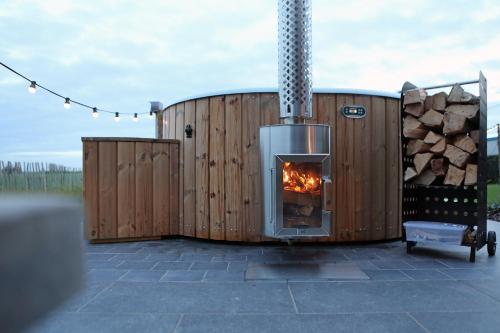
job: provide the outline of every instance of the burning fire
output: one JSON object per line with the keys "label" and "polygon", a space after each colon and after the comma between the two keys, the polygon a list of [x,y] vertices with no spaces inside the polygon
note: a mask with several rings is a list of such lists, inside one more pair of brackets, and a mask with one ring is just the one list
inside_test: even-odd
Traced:
{"label": "burning fire", "polygon": [[294,192],[303,193],[320,194],[321,179],[315,171],[311,168],[302,167],[293,165],[291,162],[285,162],[283,165],[283,186],[285,190]]}

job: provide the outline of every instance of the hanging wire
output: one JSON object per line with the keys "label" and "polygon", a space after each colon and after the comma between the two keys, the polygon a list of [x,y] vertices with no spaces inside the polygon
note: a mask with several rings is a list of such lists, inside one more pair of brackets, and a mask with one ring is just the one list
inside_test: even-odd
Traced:
{"label": "hanging wire", "polygon": [[151,114],[151,112],[149,111],[139,113],[131,112],[116,112],[103,109],[91,106],[81,102],[71,99],[56,92],[42,85],[35,81],[28,78],[2,62],[0,62],[0,65],[30,83],[30,87],[34,89],[38,87],[45,91],[54,95],[64,100],[66,104],[69,101],[82,107],[92,110],[94,115],[98,112],[102,112],[106,113],[115,114],[130,115],[134,115]]}

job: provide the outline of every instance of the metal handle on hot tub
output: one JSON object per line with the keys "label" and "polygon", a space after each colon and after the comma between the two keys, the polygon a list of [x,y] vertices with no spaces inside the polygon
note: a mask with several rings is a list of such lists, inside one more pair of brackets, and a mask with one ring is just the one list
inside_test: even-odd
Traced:
{"label": "metal handle on hot tub", "polygon": [[275,219],[276,207],[276,195],[274,179],[273,175],[274,173],[274,169],[272,168],[270,169],[271,173],[270,172],[271,180],[271,218],[269,222],[272,223]]}

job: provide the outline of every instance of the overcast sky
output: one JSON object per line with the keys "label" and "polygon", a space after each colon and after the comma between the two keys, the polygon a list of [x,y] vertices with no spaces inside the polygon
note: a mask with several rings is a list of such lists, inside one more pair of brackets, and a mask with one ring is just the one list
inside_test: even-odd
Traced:
{"label": "overcast sky", "polygon": [[[108,110],[126,112],[148,112],[148,101],[159,100],[168,105],[169,101],[195,94],[226,89],[277,86],[277,5],[275,0],[184,0],[180,1],[32,0],[0,0],[0,60],[32,79],[68,97]],[[426,85],[476,79],[480,69],[488,79],[489,127],[500,122],[500,1],[354,1],[313,0],[313,86],[319,88],[359,88],[376,90],[397,91],[406,80],[419,85]],[[143,118],[137,124],[127,118],[116,124],[111,115],[105,115],[93,120],[89,111],[74,106],[69,110],[63,109],[61,100],[40,90],[34,95],[27,94],[27,84],[0,67],[0,160],[18,160],[49,161],[77,167],[81,165],[81,136],[117,136],[154,137],[154,122]]]}

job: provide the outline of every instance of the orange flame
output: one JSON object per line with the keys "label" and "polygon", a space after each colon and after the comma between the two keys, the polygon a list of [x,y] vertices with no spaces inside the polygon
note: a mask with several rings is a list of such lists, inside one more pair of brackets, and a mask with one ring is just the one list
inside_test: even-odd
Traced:
{"label": "orange flame", "polygon": [[285,162],[283,165],[283,186],[285,190],[301,193],[307,193],[318,194],[320,193],[321,179],[316,171],[311,168],[296,167],[289,162]]}

